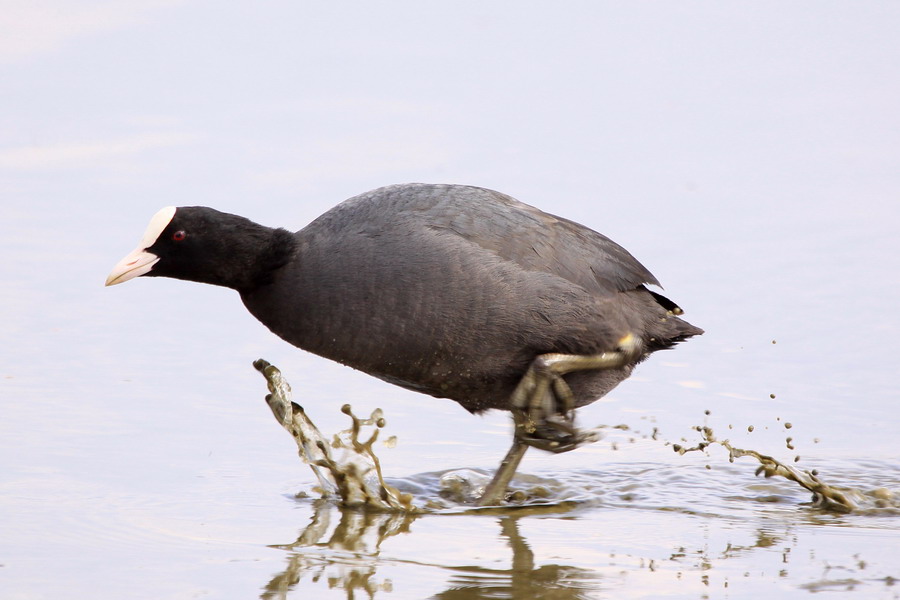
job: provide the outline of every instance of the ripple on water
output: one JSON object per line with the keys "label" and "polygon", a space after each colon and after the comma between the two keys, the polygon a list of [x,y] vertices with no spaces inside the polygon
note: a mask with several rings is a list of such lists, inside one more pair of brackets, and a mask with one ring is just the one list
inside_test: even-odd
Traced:
{"label": "ripple on water", "polygon": [[[568,512],[576,509],[619,508],[675,512],[712,518],[739,519],[756,512],[783,513],[812,518],[838,517],[843,514],[818,507],[812,502],[812,494],[789,480],[755,475],[753,464],[731,464],[727,463],[710,468],[705,465],[669,465],[650,463],[607,464],[602,470],[585,470],[557,473],[551,477],[521,472],[513,481],[507,508],[540,508]],[[828,478],[843,492],[857,499],[859,505],[852,515],[861,517],[900,516],[897,493],[889,490],[900,489],[900,470],[888,463],[847,464],[845,460],[840,466],[823,464],[816,470],[828,473]],[[473,469],[459,469],[439,472],[424,473],[401,479],[389,479],[391,485],[414,496],[416,505],[435,512],[473,512],[472,503],[490,479],[489,471]]]}

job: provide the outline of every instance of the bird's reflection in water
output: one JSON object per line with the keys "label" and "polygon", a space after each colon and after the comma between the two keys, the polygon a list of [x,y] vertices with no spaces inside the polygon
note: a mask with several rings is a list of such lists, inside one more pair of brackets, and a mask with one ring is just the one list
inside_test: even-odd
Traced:
{"label": "bird's reflection in water", "polygon": [[528,543],[519,531],[518,523],[520,516],[508,515],[500,518],[499,522],[502,535],[512,552],[511,569],[476,569],[468,567],[450,577],[448,590],[436,594],[433,598],[443,600],[476,600],[492,598],[537,599],[548,600],[573,600],[593,597],[592,593],[599,590],[598,580],[601,576],[597,572],[576,567],[554,564],[536,566],[534,555]]}
{"label": "bird's reflection in water", "polygon": [[[412,523],[423,515],[404,513],[388,513],[340,508],[324,500],[315,501],[312,520],[293,543],[271,546],[291,552],[286,568],[267,583],[261,596],[264,600],[288,598],[292,589],[304,579],[336,589],[343,589],[348,599],[360,597],[373,598],[380,592],[392,592],[391,580],[377,577],[382,542],[398,534],[410,532]],[[533,551],[519,531],[518,522],[523,516],[506,514],[499,518],[500,534],[512,552],[509,568],[451,567],[416,561],[419,566],[437,567],[451,572],[447,589],[432,597],[444,600],[472,600],[503,597],[522,599],[572,600],[589,598],[598,588],[599,573],[576,567],[553,564],[536,566]],[[332,527],[332,518],[339,514],[339,522]]]}

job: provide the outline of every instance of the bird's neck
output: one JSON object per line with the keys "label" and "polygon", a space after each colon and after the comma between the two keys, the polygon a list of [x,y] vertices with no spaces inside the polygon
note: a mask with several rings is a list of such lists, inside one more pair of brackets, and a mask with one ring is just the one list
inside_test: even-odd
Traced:
{"label": "bird's neck", "polygon": [[272,281],[279,269],[289,262],[295,251],[296,243],[293,234],[285,230],[258,226],[259,228],[251,238],[241,238],[241,242],[232,248],[234,260],[243,268],[230,270],[228,279],[220,284],[235,289],[242,293],[268,284]]}

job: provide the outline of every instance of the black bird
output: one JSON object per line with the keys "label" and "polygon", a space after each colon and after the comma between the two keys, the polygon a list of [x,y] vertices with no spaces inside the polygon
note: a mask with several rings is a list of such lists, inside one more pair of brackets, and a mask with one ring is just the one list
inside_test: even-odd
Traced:
{"label": "black bird", "polygon": [[634,366],[653,352],[704,332],[678,317],[683,312],[674,302],[644,287],[658,280],[624,248],[585,226],[544,212],[493,190],[459,185],[403,184],[377,189],[342,202],[296,233],[260,225],[245,218],[204,207],[165,207],[153,217],[138,247],[115,266],[105,285],[117,284],[139,276],[165,276],[237,289],[247,309],[273,332],[294,345],[408,389],[455,401],[474,414],[489,409],[511,410],[515,424],[514,444],[479,503],[499,503],[528,445],[558,453],[571,450],[586,439],[574,426],[574,409],[597,400],[630,375]]}

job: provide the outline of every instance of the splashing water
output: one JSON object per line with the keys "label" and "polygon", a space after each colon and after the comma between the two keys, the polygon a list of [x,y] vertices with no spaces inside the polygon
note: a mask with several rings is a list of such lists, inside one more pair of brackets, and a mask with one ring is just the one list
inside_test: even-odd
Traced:
{"label": "splashing water", "polygon": [[[344,507],[365,507],[378,510],[412,512],[417,510],[412,503],[412,496],[385,483],[379,461],[373,450],[373,445],[378,438],[379,432],[386,424],[380,409],[375,409],[369,418],[363,419],[354,415],[349,404],[345,404],[341,410],[352,419],[351,428],[335,435],[330,444],[300,406],[291,401],[291,388],[278,369],[263,359],[259,359],[252,364],[266,379],[270,393],[265,398],[276,419],[296,441],[300,457],[310,465],[321,485],[319,490],[323,496],[337,496]],[[364,427],[375,427],[367,441],[359,440]],[[344,449],[343,456],[336,458],[332,450]]]}
{"label": "splashing water", "polygon": [[[330,442],[306,415],[302,407],[291,401],[291,388],[278,369],[262,358],[253,363],[266,379],[270,393],[265,398],[275,418],[297,443],[299,455],[312,469],[319,482],[317,490],[324,498],[335,498],[342,507],[374,509],[383,512],[415,513],[452,511],[462,505],[471,505],[482,493],[491,476],[478,470],[458,469],[440,474],[429,474],[427,487],[437,487],[439,496],[425,499],[422,507],[414,506],[412,494],[403,492],[385,482],[380,463],[373,447],[386,423],[381,409],[375,409],[368,418],[359,418],[346,403],[340,410],[352,420],[350,428],[335,434]],[[900,510],[900,496],[885,488],[876,488],[868,491],[826,483],[815,470],[801,470],[755,450],[736,447],[727,439],[719,439],[708,425],[698,425],[693,428],[702,438],[693,446],[665,441],[655,426],[651,435],[643,437],[671,446],[680,455],[696,452],[707,453],[710,446],[716,445],[726,449],[730,464],[740,457],[752,457],[760,464],[755,473],[767,478],[778,477],[797,484],[813,494],[813,508],[842,513],[887,510]],[[559,482],[518,474],[507,495],[506,502],[512,505],[538,506],[545,505],[561,510],[571,509],[571,504],[587,501],[584,497],[570,497],[572,492]],[[610,428],[602,425],[593,429],[594,435],[601,437],[601,430]],[[616,425],[613,430],[634,431],[627,425]],[[793,438],[787,437],[787,448],[794,450]],[[367,440],[361,439],[366,428],[372,428]],[[784,423],[785,429],[792,429],[791,423]],[[344,450],[338,457],[336,450]]]}
{"label": "splashing water", "polygon": [[[422,507],[414,506],[412,494],[403,492],[385,482],[379,460],[373,448],[381,430],[386,424],[382,410],[377,408],[365,419],[355,416],[349,404],[342,405],[341,411],[351,419],[351,427],[334,435],[330,443],[299,405],[291,401],[291,387],[283,377],[279,369],[263,359],[259,359],[252,364],[266,378],[269,391],[265,399],[275,418],[294,439],[301,459],[309,464],[320,484],[316,490],[325,498],[335,498],[342,507],[367,508],[379,511],[411,513],[438,512],[462,505],[472,505],[483,493],[492,476],[472,469],[456,469],[439,475],[434,485],[426,484],[438,490],[438,497],[424,499]],[[527,476],[517,475],[511,483],[505,499],[509,504],[553,503],[559,506],[560,502],[543,483]],[[372,434],[366,441],[362,441],[363,429],[372,428]],[[395,438],[389,438],[384,444],[390,448],[396,444]],[[333,450],[344,450],[342,456],[336,456]],[[515,484],[525,484],[524,488]]]}
{"label": "splashing water", "polygon": [[[786,464],[769,455],[763,454],[755,450],[736,447],[727,439],[718,440],[712,428],[706,425],[696,425],[693,429],[701,434],[701,441],[689,448],[677,443],[671,444],[675,452],[682,455],[692,452],[705,452],[710,445],[718,445],[727,450],[729,462],[734,463],[736,458],[751,457],[760,462],[755,474],[762,475],[767,478],[780,477],[797,484],[813,494],[811,505],[815,508],[842,513],[857,512],[865,510],[892,509],[900,508],[900,499],[896,494],[885,488],[878,488],[868,491],[826,483],[815,470],[801,470]],[[786,447],[793,450],[792,440],[790,436],[786,440]],[[791,429],[791,423],[784,423],[785,429]],[[747,431],[753,431],[752,425]]]}

